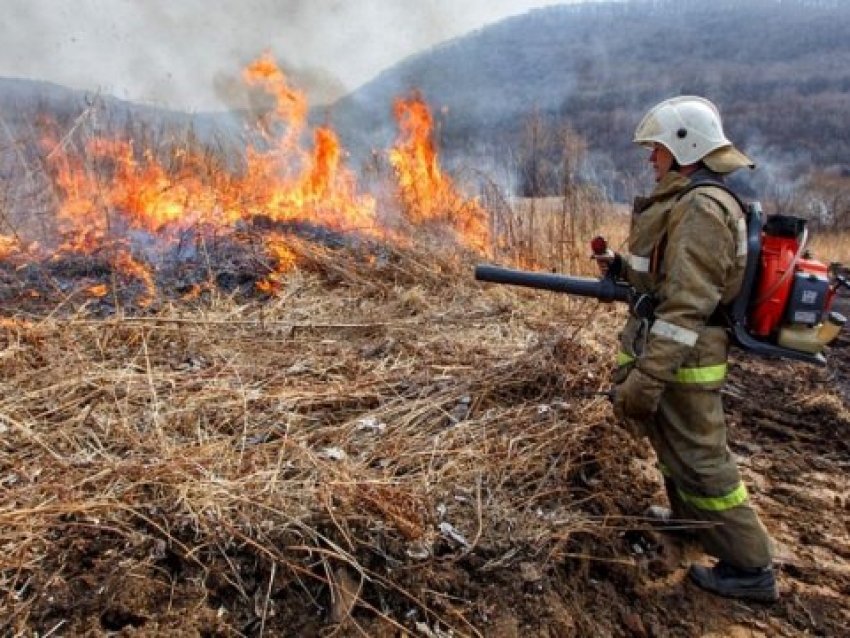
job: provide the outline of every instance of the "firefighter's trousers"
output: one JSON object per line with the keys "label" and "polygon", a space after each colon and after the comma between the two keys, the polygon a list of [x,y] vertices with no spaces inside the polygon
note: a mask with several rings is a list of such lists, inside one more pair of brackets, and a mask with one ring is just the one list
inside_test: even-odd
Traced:
{"label": "firefighter's trousers", "polygon": [[736,465],[727,444],[725,419],[719,389],[683,388],[669,385],[662,396],[658,412],[648,427],[648,436],[656,452],[667,489],[673,515],[676,519],[699,521],[710,525],[697,529],[699,538],[706,553],[740,568],[758,568],[768,566],[773,558],[772,544],[766,530],[752,506]]}

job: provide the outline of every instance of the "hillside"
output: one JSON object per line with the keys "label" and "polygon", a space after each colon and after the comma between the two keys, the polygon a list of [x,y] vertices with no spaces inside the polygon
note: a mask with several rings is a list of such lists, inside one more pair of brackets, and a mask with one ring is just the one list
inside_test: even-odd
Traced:
{"label": "hillside", "polygon": [[20,78],[0,78],[0,115],[6,127],[5,134],[9,135],[15,132],[24,140],[33,133],[32,125],[41,117],[48,117],[61,129],[65,130],[73,126],[76,119],[89,110],[96,110],[98,114],[97,129],[113,133],[118,130],[164,134],[175,131],[185,131],[192,128],[198,136],[212,144],[216,136],[224,134],[233,135],[240,129],[233,122],[240,114],[205,113],[191,114],[152,105],[140,104],[116,98],[107,94],[93,93],[68,88],[54,83]]}
{"label": "hillside", "polygon": [[636,123],[649,106],[678,92],[702,94],[718,103],[726,117],[727,133],[761,163],[763,180],[787,183],[812,168],[846,167],[850,162],[850,138],[845,134],[850,98],[850,2],[797,0],[700,1],[636,0],[632,2],[555,6],[506,20],[406,60],[337,103],[331,110],[333,121],[354,153],[378,146],[392,135],[389,111],[394,97],[416,87],[441,115],[441,139],[448,163],[504,167],[521,143],[530,111],[569,127],[588,143],[588,159],[583,176],[604,186],[610,194],[624,198],[644,160],[629,144]]}

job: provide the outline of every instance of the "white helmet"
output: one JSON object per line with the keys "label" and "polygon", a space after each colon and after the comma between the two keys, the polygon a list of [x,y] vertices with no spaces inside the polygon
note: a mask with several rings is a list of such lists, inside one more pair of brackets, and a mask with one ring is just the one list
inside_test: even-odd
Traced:
{"label": "white helmet", "polygon": [[696,163],[717,149],[732,145],[723,132],[719,111],[713,103],[706,99],[695,96],[680,96],[663,101],[651,109],[644,117],[636,129],[634,141],[642,145],[662,144],[671,152],[679,164],[684,166]]}

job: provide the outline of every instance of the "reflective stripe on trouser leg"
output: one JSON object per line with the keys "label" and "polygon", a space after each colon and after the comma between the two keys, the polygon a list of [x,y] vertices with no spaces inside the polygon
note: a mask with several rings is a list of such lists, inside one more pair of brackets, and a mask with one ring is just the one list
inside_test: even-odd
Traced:
{"label": "reflective stripe on trouser leg", "polygon": [[748,494],[745,485],[740,481],[735,488],[726,493],[719,496],[702,496],[686,492],[677,485],[673,476],[669,469],[661,463],[659,463],[659,469],[663,477],[673,483],[676,487],[677,496],[683,501],[696,509],[713,512],[718,512],[728,510],[743,504],[748,500]]}
{"label": "reflective stripe on trouser leg", "polygon": [[[678,369],[676,373],[676,382],[683,384],[697,384],[718,383],[724,381],[727,375],[728,367],[726,363],[722,363],[717,365],[687,368],[683,367]],[[617,367],[622,367],[630,364],[634,362],[635,358],[623,352],[618,352],[616,360]]]}

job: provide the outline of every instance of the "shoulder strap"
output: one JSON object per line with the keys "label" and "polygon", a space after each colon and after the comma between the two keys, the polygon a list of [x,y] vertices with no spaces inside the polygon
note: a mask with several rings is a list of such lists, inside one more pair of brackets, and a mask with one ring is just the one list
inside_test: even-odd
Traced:
{"label": "shoulder strap", "polygon": [[[751,215],[756,214],[742,198],[724,182],[723,176],[706,169],[702,169],[693,174],[690,184],[677,196],[678,201],[688,193],[698,188],[707,186],[718,188],[732,197],[737,203],[743,215],[744,229],[738,231],[743,233],[744,237],[739,237],[739,255],[743,254],[747,256],[747,270],[751,269],[749,263],[754,257],[748,249],[750,231],[756,232],[755,226],[750,227],[750,221]],[[732,327],[735,315],[744,312],[737,308],[736,299],[729,302],[719,304],[708,321],[708,325],[722,326],[728,328]],[[711,197],[723,207],[724,203],[715,197]],[[744,292],[744,296],[748,296],[748,292]],[[743,273],[746,280],[747,273]]]}
{"label": "shoulder strap", "polygon": [[677,195],[677,201],[682,199],[685,195],[694,190],[701,187],[708,186],[716,187],[724,191],[733,197],[740,207],[742,212],[746,215],[747,210],[747,206],[740,196],[726,184],[722,175],[706,169],[700,169],[692,175],[691,181],[687,187]]}

